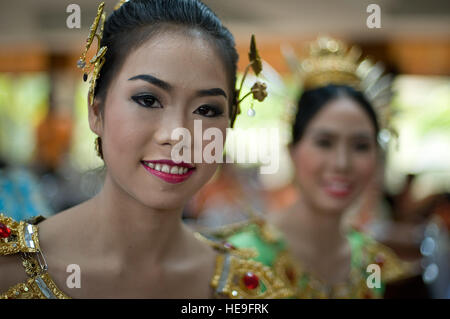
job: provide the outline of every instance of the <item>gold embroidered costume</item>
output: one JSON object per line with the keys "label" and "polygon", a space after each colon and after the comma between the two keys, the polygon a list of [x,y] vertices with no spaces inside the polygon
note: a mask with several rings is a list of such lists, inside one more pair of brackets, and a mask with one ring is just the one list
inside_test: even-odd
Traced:
{"label": "gold embroidered costume", "polygon": [[[44,218],[38,218],[28,222],[23,221],[17,222],[12,219],[0,214],[0,255],[17,255],[21,260],[28,278],[25,282],[16,284],[4,292],[0,292],[0,299],[66,299],[71,298],[59,288],[49,275],[46,262],[39,245],[38,224]],[[282,281],[273,273],[269,267],[259,262],[252,260],[245,249],[237,249],[224,242],[212,240],[196,233],[197,238],[206,243],[219,252],[216,261],[215,272],[210,283],[216,298],[282,298],[288,295],[287,290]]]}

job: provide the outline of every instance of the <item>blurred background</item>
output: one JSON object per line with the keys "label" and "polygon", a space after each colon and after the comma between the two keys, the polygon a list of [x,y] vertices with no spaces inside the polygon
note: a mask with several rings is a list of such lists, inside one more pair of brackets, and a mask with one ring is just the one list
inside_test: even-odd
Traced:
{"label": "blurred background", "polygon": [[[295,201],[296,194],[291,185],[293,172],[286,146],[289,141],[289,128],[285,120],[286,107],[295,103],[301,92],[300,82],[286,61],[286,52],[295,53],[300,59],[307,54],[306,45],[320,35],[329,35],[358,46],[375,61],[382,61],[388,71],[395,74],[393,108],[396,115],[392,120],[400,138],[388,146],[384,167],[380,172],[380,177],[348,214],[348,224],[366,232],[393,248],[403,259],[420,262],[421,274],[414,281],[392,288],[392,296],[450,297],[450,253],[448,231],[450,227],[450,2],[446,0],[413,1],[409,0],[379,0],[375,1],[331,0],[314,1],[298,0],[225,0],[203,1],[215,11],[234,35],[240,55],[239,70],[243,71],[248,62],[247,55],[251,34],[255,34],[264,65],[263,79],[268,83],[269,97],[262,103],[255,103],[256,117],[246,116],[250,101],[243,105],[243,113],[235,123],[236,128],[272,127],[280,129],[280,169],[276,175],[259,175],[259,163],[243,165],[225,164],[186,209],[184,217],[188,222],[202,226],[215,226],[246,219],[248,207],[264,212],[279,212]],[[99,2],[90,0],[22,0],[10,1],[0,0],[0,211],[19,219],[40,215],[49,216],[93,196],[101,186],[101,175],[98,169],[102,164],[94,149],[94,135],[89,129],[87,119],[87,85],[76,67]],[[381,7],[381,28],[367,28],[367,7],[372,2]],[[70,14],[65,11],[72,2],[81,7],[81,28],[68,28],[66,21]],[[227,139],[228,156],[234,157],[232,150],[238,141],[248,146],[256,142],[247,135],[236,132]],[[116,0],[107,0],[105,10],[111,12]],[[255,141],[270,150],[267,139]]]}

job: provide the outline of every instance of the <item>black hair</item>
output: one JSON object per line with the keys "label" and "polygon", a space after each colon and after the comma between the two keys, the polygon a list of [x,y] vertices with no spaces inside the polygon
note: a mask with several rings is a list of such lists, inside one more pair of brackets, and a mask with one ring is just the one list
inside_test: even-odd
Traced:
{"label": "black hair", "polygon": [[[238,56],[233,36],[211,9],[198,0],[131,0],[126,2],[117,10],[113,11],[105,22],[103,37],[100,45],[107,47],[104,64],[102,68],[93,94],[104,101],[107,90],[112,80],[122,66],[127,56],[132,50],[137,48],[154,35],[169,30],[174,30],[186,32],[192,31],[198,31],[210,41],[222,59],[228,74],[230,91],[231,92],[229,101],[231,125],[233,125],[237,110],[235,91],[236,73]],[[103,104],[100,110],[103,111]]]}
{"label": "black hair", "polygon": [[293,145],[300,141],[303,136],[308,125],[314,117],[328,102],[341,97],[346,97],[355,101],[367,114],[375,130],[375,139],[377,138],[379,130],[379,125],[376,114],[372,106],[362,93],[349,86],[343,85],[338,85],[328,84],[330,85],[304,91],[301,96],[298,102],[296,115],[294,123],[292,127],[292,143]]}

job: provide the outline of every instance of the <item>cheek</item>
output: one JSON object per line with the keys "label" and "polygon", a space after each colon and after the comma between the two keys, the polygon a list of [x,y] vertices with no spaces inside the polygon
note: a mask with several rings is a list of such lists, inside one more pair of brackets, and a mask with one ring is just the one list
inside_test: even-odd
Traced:
{"label": "cheek", "polygon": [[128,158],[124,154],[130,155],[135,154],[137,155],[137,150],[142,149],[148,136],[148,125],[144,126],[140,125],[141,120],[134,116],[133,112],[127,111],[125,107],[117,105],[109,105],[110,109],[105,112],[105,123],[104,138],[103,138],[105,157],[109,160],[115,160],[115,157],[120,154],[119,158]]}
{"label": "cheek", "polygon": [[295,167],[297,180],[300,185],[306,185],[314,183],[315,180],[319,178],[323,165],[323,155],[315,148],[308,144],[304,143],[297,146],[294,152],[294,165]]}
{"label": "cheek", "polygon": [[192,135],[196,139],[202,138],[201,143],[196,143],[202,146],[202,162],[208,163],[212,163],[213,160],[218,161],[222,160],[223,153],[225,145],[226,137],[226,132],[228,125],[227,120],[219,120],[213,125],[202,125],[202,135],[198,136]]}
{"label": "cheek", "polygon": [[218,167],[219,164],[215,163],[209,164],[204,163],[200,164],[197,164],[197,172],[196,183],[200,186],[196,187],[196,191],[209,181],[216,171]]}
{"label": "cheek", "polygon": [[376,170],[376,154],[373,152],[370,153],[363,156],[357,156],[354,162],[354,167],[355,177],[359,179],[360,182],[368,182],[370,179],[374,174]]}
{"label": "cheek", "polygon": [[209,136],[211,139],[202,139],[202,162],[197,164],[197,167],[201,176],[201,179],[205,181],[209,180],[215,172],[217,168],[219,163],[223,162],[223,152],[225,147],[227,122],[226,121],[222,121],[216,125],[208,127],[203,127],[203,131],[202,136],[203,137],[206,130],[210,128],[214,128],[214,134]]}

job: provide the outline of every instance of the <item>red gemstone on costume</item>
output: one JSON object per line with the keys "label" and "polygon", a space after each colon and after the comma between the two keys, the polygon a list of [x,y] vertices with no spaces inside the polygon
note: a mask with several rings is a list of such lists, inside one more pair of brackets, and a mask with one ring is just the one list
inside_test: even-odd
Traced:
{"label": "red gemstone on costume", "polygon": [[385,261],[385,259],[383,255],[379,254],[380,255],[377,255],[375,259],[375,263],[379,265],[381,267],[382,267]]}
{"label": "red gemstone on costume", "polygon": [[295,278],[295,274],[293,269],[290,267],[288,268],[286,268],[285,272],[287,277],[291,283],[293,283]]}
{"label": "red gemstone on costume", "polygon": [[11,234],[11,230],[7,226],[2,223],[0,223],[0,238],[8,238]]}
{"label": "red gemstone on costume", "polygon": [[252,290],[258,287],[259,283],[259,279],[256,275],[251,272],[248,272],[244,275],[243,280],[244,284],[248,290],[249,289]]}

